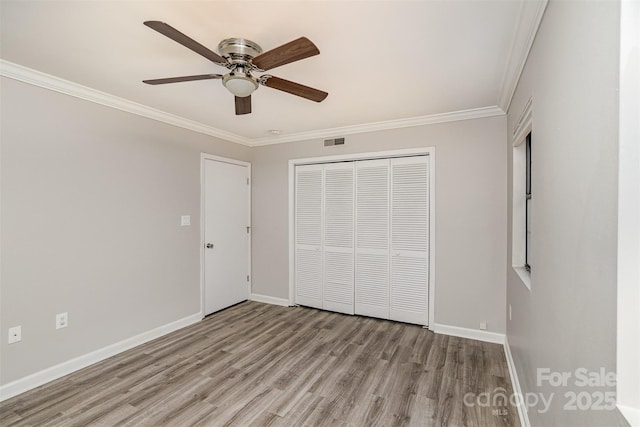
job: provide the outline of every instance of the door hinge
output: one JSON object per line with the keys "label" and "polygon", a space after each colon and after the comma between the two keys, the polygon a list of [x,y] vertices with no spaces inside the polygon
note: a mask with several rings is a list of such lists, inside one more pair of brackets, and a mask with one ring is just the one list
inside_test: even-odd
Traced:
{"label": "door hinge", "polygon": [[248,274],[247,276],[247,282],[251,281],[250,280],[250,276]]}
{"label": "door hinge", "polygon": [[250,179],[248,178],[246,180],[248,186],[250,183]]}
{"label": "door hinge", "polygon": [[251,233],[250,232],[250,228],[252,227],[248,226],[246,228],[247,234]]}

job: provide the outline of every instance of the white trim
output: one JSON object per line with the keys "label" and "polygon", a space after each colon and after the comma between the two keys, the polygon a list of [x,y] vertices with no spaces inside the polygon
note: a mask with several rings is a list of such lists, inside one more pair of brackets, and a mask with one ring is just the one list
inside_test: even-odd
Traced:
{"label": "white trim", "polygon": [[253,147],[299,141],[337,137],[353,134],[358,134],[386,130],[421,126],[442,123],[498,116],[504,115],[506,111],[496,106],[489,106],[478,108],[409,118],[377,122],[318,130],[298,133],[276,137],[270,137],[255,139],[251,140],[249,145]]}
{"label": "white trim", "polygon": [[[626,406],[622,405],[617,405],[617,407],[631,427],[640,427],[640,411],[639,409]],[[522,427],[528,427],[527,425]]]}
{"label": "white trim", "polygon": [[429,195],[430,199],[429,214],[429,284],[429,323],[430,325],[435,323],[435,273],[436,235],[436,211],[435,207],[436,193],[436,153],[435,147],[429,152],[430,160],[430,174],[429,178],[430,182]]}
{"label": "white trim", "polygon": [[435,275],[436,216],[435,209],[436,191],[435,180],[436,175],[435,171],[436,165],[435,159],[436,153],[435,147],[417,148],[360,153],[315,157],[310,158],[290,159],[288,163],[288,179],[289,189],[288,206],[289,242],[289,305],[295,305],[294,292],[295,273],[294,268],[295,257],[294,224],[295,210],[294,212],[295,170],[296,165],[334,162],[389,158],[417,155],[429,155],[430,185],[430,208],[429,216],[430,220],[429,241],[429,299],[428,316],[429,325],[435,324],[435,296],[436,292]]}
{"label": "white trim", "polygon": [[435,333],[442,334],[486,342],[500,344],[504,344],[506,338],[505,334],[473,329],[447,325],[438,323],[434,323],[428,328]]}
{"label": "white trim", "polygon": [[534,99],[530,98],[525,105],[521,114],[514,128],[513,133],[513,146],[516,147],[522,144],[525,140],[528,133],[532,131],[533,111],[533,100]]}
{"label": "white trim", "polygon": [[112,108],[127,112],[161,122],[243,145],[250,146],[250,140],[244,137],[166,112],[94,89],[66,80],[18,65],[5,60],[0,60],[0,75],[29,84],[75,97],[81,99]]}
{"label": "white trim", "polygon": [[253,186],[251,163],[247,163],[247,183],[248,187],[247,192],[248,202],[247,223],[249,236],[248,241],[247,255],[248,259],[247,271],[249,278],[248,282],[248,286],[249,296],[251,296],[253,284],[252,265],[252,238],[253,234],[252,219],[252,184]]}
{"label": "white trim", "polygon": [[497,106],[488,106],[479,108],[401,119],[324,129],[306,132],[301,132],[278,136],[252,139],[213,127],[122,98],[4,60],[0,60],[0,75],[9,78],[112,108],[124,111],[154,120],[232,142],[251,147],[314,139],[320,139],[359,133],[373,132],[378,131],[481,118],[504,115],[506,111]]}
{"label": "white trim", "polygon": [[638,77],[640,70],[640,2],[622,1],[620,5],[620,58],[619,93],[618,193],[617,272],[617,344],[616,359],[617,381],[616,393],[619,410],[632,426],[640,426],[640,345],[640,286],[640,204],[640,146],[638,142],[640,138],[640,81]]}
{"label": "white trim", "polygon": [[248,244],[248,272],[250,279],[248,283],[248,287],[249,295],[251,295],[252,279],[252,274],[251,270],[252,260],[251,256],[252,252],[251,245],[252,240],[251,203],[251,190],[252,186],[251,163],[244,161],[209,154],[205,153],[201,153],[200,166],[200,305],[203,318],[205,315],[205,287],[204,283],[205,277],[204,249],[205,243],[205,214],[204,210],[205,204],[205,182],[204,169],[205,161],[209,160],[237,165],[247,167],[247,177],[249,181],[248,198],[248,225],[250,229],[250,236]]}
{"label": "white trim", "polygon": [[352,161],[378,159],[401,157],[420,155],[426,155],[435,156],[435,147],[422,147],[418,148],[414,148],[360,153],[334,155],[305,158],[291,159],[289,161],[289,166],[293,166],[305,164],[311,164],[326,163],[344,161]]}
{"label": "white trim", "polygon": [[[508,337],[505,335],[504,342],[504,350],[514,395],[523,397],[523,395],[517,374],[517,372],[508,341]],[[518,404],[517,409],[521,427],[530,427],[530,422],[528,417],[527,406],[524,404]],[[520,399],[517,401],[521,402],[524,400]]]}
{"label": "white trim", "polygon": [[512,267],[513,269],[519,277],[522,282],[526,287],[529,290],[531,290],[531,272],[522,266],[518,266],[514,265]]}
{"label": "white trim", "polygon": [[295,270],[294,266],[295,260],[295,191],[295,164],[293,160],[289,160],[288,165],[288,247],[289,251],[288,268],[289,273],[288,282],[289,305],[295,305],[295,292],[294,288],[295,278]]}
{"label": "white trim", "polygon": [[0,387],[0,402],[32,389],[101,361],[170,333],[198,322],[202,319],[202,313],[196,313],[178,320],[131,337],[110,345],[64,362],[6,384]]}
{"label": "white trim", "polygon": [[266,295],[251,293],[250,296],[250,300],[258,302],[287,307],[291,306],[288,300],[284,298],[280,298]]}
{"label": "white trim", "polygon": [[230,158],[223,157],[206,153],[201,153],[201,160],[212,160],[224,163],[234,164],[235,165],[244,166],[250,168],[252,163],[244,161]]}
{"label": "white trim", "polygon": [[504,111],[508,111],[512,99],[532,46],[546,8],[548,0],[537,0],[535,1],[522,1],[518,21],[515,27],[515,33],[512,39],[508,59],[503,74],[502,82],[498,96],[497,106]]}

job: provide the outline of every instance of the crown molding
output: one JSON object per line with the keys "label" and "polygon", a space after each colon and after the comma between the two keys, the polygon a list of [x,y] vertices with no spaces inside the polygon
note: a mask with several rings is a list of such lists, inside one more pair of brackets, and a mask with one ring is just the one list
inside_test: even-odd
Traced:
{"label": "crown molding", "polygon": [[321,139],[354,134],[428,125],[433,124],[505,115],[505,110],[497,106],[492,106],[410,118],[393,120],[295,133],[287,135],[252,139],[213,127],[100,91],[4,60],[0,59],[0,75],[9,78],[57,92],[158,121],[246,146],[252,147],[316,139]]}
{"label": "crown molding", "polygon": [[168,124],[236,143],[249,146],[251,142],[247,138],[169,113],[88,87],[25,67],[5,60],[0,59],[0,75],[9,78],[92,102]]}
{"label": "crown molding", "polygon": [[403,119],[376,122],[365,124],[323,129],[314,131],[298,133],[276,137],[270,137],[251,140],[251,147],[260,146],[315,139],[320,139],[345,136],[346,135],[421,126],[442,123],[504,115],[506,112],[497,106],[489,106],[478,108],[458,111]]}
{"label": "crown molding", "polygon": [[521,4],[519,15],[514,35],[510,46],[508,59],[504,71],[497,104],[503,111],[507,112],[512,99],[532,46],[546,8],[548,0],[536,0],[534,1],[523,1]]}

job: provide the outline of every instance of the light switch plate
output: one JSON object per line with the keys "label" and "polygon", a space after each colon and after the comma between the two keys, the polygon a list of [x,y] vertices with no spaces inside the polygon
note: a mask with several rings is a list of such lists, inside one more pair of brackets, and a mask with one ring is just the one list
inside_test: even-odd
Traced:
{"label": "light switch plate", "polygon": [[181,218],[181,226],[190,226],[191,224],[191,219],[190,215],[182,215]]}

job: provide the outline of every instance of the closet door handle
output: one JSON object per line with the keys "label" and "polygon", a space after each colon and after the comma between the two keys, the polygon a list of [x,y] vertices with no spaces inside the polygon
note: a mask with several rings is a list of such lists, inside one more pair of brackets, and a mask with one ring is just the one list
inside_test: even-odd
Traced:
{"label": "closet door handle", "polygon": [[211,243],[208,243],[204,246],[208,249],[211,249],[215,246]]}

